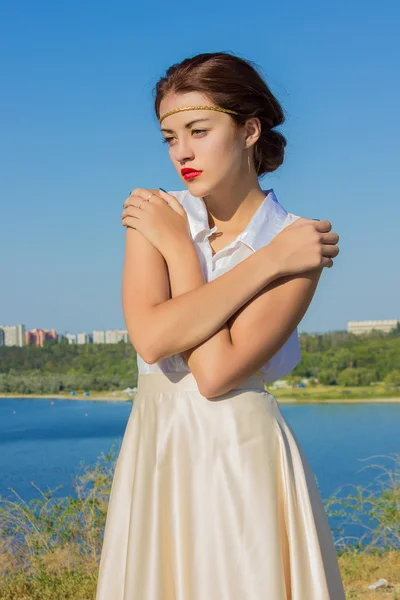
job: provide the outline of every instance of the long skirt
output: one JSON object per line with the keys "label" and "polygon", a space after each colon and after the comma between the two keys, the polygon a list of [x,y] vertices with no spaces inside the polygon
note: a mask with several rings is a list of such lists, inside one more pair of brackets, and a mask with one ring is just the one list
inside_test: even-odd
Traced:
{"label": "long skirt", "polygon": [[258,371],[238,387],[225,394],[209,399],[201,395],[192,373],[172,373],[138,374],[138,387],[115,469],[107,516],[99,571],[96,600],[344,600],[345,596],[333,540],[326,514],[313,472],[296,436],[283,417],[275,397],[264,389],[262,374]]}

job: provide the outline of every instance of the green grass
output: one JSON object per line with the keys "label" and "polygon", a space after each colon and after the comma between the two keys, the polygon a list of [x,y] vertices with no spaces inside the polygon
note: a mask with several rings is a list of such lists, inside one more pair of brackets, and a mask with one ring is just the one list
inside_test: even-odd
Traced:
{"label": "green grass", "polygon": [[347,400],[358,399],[395,398],[400,398],[400,391],[398,388],[382,385],[377,385],[350,387],[336,386],[310,385],[305,388],[292,387],[280,389],[271,389],[271,385],[266,385],[266,389],[272,393],[277,399],[292,398],[299,401],[310,400],[319,400],[338,399]]}
{"label": "green grass", "polygon": [[[303,402],[334,399],[349,400],[367,399],[372,401],[378,398],[400,398],[400,389],[395,386],[388,386],[383,384],[366,386],[348,387],[338,386],[310,385],[305,388],[297,388],[296,386],[280,389],[272,389],[271,384],[266,384],[266,389],[278,399],[292,399]],[[117,400],[121,400],[130,401],[130,397],[125,393],[120,390],[106,390],[100,391],[94,390],[90,390],[90,396],[84,396],[85,390],[76,390],[76,396],[71,396],[69,392],[57,394],[31,394],[32,397],[86,400],[94,399]],[[9,398],[17,398],[22,396],[18,393],[8,393],[2,395]]]}

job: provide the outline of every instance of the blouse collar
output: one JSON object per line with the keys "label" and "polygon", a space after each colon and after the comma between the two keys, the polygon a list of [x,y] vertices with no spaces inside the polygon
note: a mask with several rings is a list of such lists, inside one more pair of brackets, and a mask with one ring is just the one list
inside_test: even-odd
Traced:
{"label": "blouse collar", "polygon": [[[288,213],[278,201],[275,194],[274,189],[263,190],[265,197],[263,201],[259,206],[244,230],[235,240],[232,244],[237,243],[243,243],[255,251],[270,242],[277,233],[282,229],[283,223]],[[187,191],[185,192],[182,204],[188,216],[191,234],[194,241],[202,241],[217,230],[219,226],[209,227],[207,209],[203,198],[193,196]]]}

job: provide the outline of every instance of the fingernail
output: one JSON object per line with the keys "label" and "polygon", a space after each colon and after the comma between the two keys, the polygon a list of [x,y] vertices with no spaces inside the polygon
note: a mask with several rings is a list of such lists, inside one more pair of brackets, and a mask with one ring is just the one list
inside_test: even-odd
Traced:
{"label": "fingernail", "polygon": [[166,193],[169,193],[167,191],[160,187],[159,189]]}
{"label": "fingernail", "polygon": [[311,219],[314,220],[320,221],[320,219]]}

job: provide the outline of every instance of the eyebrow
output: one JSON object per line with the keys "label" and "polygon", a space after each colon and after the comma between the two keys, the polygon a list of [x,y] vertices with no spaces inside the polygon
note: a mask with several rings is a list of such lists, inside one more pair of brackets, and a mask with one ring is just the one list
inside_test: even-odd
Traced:
{"label": "eyebrow", "polygon": [[[188,128],[195,123],[203,121],[208,121],[211,119],[205,118],[200,118],[202,119],[197,119],[190,122],[185,125],[186,128]],[[161,128],[161,131],[171,133],[173,133],[173,130],[169,129]]]}

